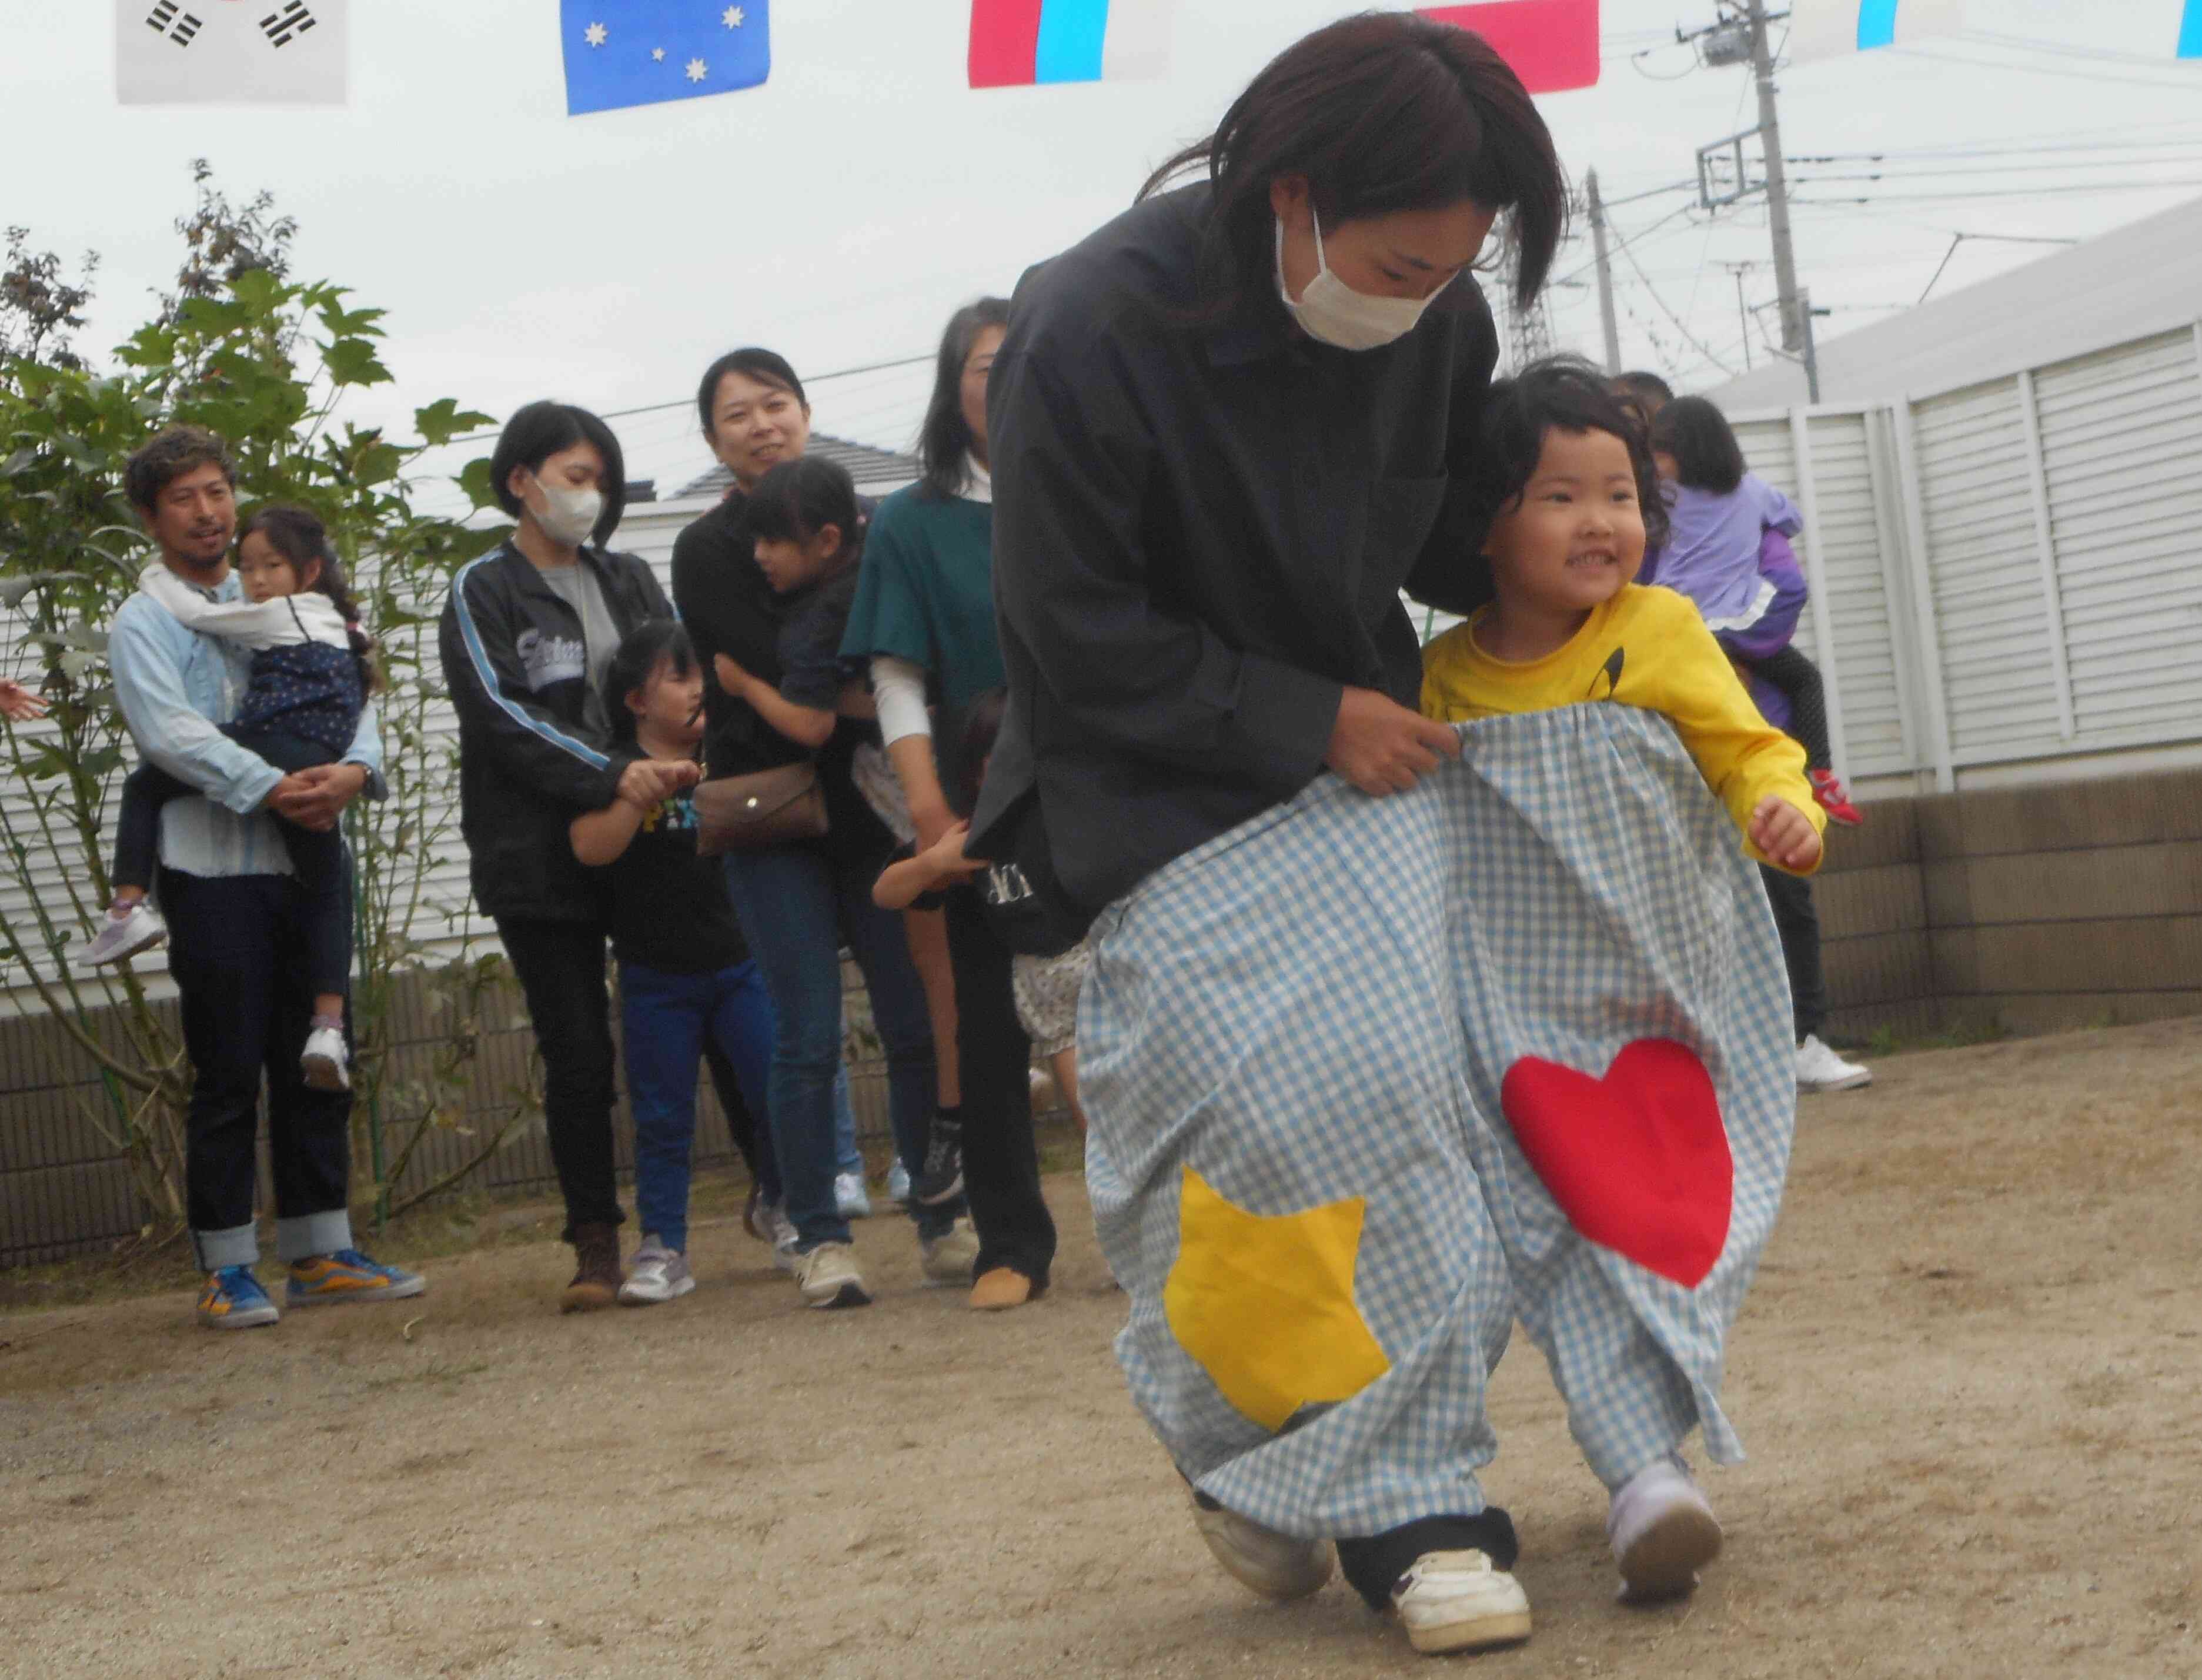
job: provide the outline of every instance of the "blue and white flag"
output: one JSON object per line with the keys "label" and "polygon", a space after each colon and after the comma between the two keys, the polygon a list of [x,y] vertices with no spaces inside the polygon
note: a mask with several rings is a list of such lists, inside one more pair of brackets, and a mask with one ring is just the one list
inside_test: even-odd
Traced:
{"label": "blue and white flag", "polygon": [[1793,62],[1807,62],[1962,32],[1966,27],[1965,0],[1792,0],[1785,56]]}
{"label": "blue and white flag", "polygon": [[342,106],[347,99],[347,0],[115,0],[117,94],[122,104],[245,104]]}
{"label": "blue and white flag", "polygon": [[768,0],[561,0],[560,11],[568,113],[577,115],[734,91],[763,84],[770,74]]}

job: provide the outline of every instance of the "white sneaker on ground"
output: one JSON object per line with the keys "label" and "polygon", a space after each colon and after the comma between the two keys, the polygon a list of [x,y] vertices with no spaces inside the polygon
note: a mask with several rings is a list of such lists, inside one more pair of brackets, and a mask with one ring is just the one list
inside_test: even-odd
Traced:
{"label": "white sneaker on ground", "polygon": [[642,1306],[667,1302],[695,1290],[696,1282],[684,1254],[666,1247],[656,1234],[647,1235],[630,1263],[626,1279],[618,1290],[618,1300],[626,1305]]}
{"label": "white sneaker on ground", "polygon": [[887,1200],[900,1205],[907,1202],[910,1194],[910,1181],[909,1174],[898,1158],[890,1165],[886,1182],[886,1194]]}
{"label": "white sneaker on ground", "polygon": [[828,1241],[794,1258],[794,1276],[806,1306],[826,1310],[867,1306],[871,1300],[849,1244]]}
{"label": "white sneaker on ground", "polygon": [[837,1175],[833,1184],[838,1213],[844,1219],[869,1218],[873,1211],[862,1173],[853,1171]]}
{"label": "white sneaker on ground", "polygon": [[950,1230],[937,1237],[920,1240],[926,1288],[964,1287],[973,1281],[974,1267],[980,1251],[980,1243],[969,1220],[958,1220]]}
{"label": "white sneaker on ground", "polygon": [[325,1091],[350,1091],[348,1054],[343,1034],[333,1028],[320,1027],[310,1032],[301,1057],[301,1067],[306,1084],[312,1088]]}
{"label": "white sneaker on ground", "polygon": [[1416,1651],[1434,1654],[1478,1650],[1526,1641],[1532,1632],[1530,1606],[1522,1588],[1510,1574],[1496,1569],[1486,1553],[1474,1549],[1424,1553],[1392,1589],[1392,1602]]}
{"label": "white sneaker on ground", "polygon": [[1797,1050],[1797,1081],[1801,1092],[1833,1092],[1860,1088],[1871,1083],[1874,1076],[1869,1067],[1846,1061],[1815,1034],[1805,1039]]}
{"label": "white sneaker on ground", "polygon": [[1699,1571],[1719,1554],[1723,1534],[1705,1498],[1683,1465],[1669,1457],[1657,1460],[1638,1473],[1612,1496],[1608,1522],[1609,1538],[1623,1580],[1622,1598],[1632,1603],[1652,1602],[1687,1595],[1697,1586]]}
{"label": "white sneaker on ground", "polygon": [[1195,1524],[1216,1560],[1238,1582],[1263,1596],[1282,1600],[1298,1599],[1315,1593],[1328,1581],[1335,1565],[1335,1550],[1328,1541],[1304,1541],[1272,1530],[1228,1510],[1196,1491],[1193,1495]]}
{"label": "white sneaker on ground", "polygon": [[168,934],[164,921],[148,901],[139,900],[126,917],[119,919],[110,916],[103,918],[97,933],[72,959],[75,966],[87,968],[116,963],[164,943]]}
{"label": "white sneaker on ground", "polygon": [[792,1273],[797,1269],[798,1232],[781,1205],[768,1206],[765,1216],[772,1231],[774,1264],[778,1269]]}

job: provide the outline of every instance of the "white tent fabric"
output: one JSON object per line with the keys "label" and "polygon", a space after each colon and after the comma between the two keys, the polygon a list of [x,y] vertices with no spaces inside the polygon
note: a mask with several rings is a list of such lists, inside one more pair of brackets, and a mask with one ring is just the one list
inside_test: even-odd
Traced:
{"label": "white tent fabric", "polygon": [[[1952,390],[2068,359],[2202,319],[2202,197],[1819,345],[1822,400],[1842,404],[1880,402]],[[1781,361],[1705,392],[1729,414],[1783,408],[1808,400],[1802,367]]]}

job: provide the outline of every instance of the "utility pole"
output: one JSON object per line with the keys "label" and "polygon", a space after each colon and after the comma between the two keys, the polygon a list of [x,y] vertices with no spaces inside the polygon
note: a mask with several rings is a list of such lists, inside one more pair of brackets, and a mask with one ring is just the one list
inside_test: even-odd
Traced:
{"label": "utility pole", "polygon": [[1731,273],[1736,288],[1740,321],[1747,372],[1752,370],[1753,364],[1751,345],[1752,335],[1752,323],[1746,300],[1745,276],[1757,265],[1751,262],[1730,262],[1723,264]]}
{"label": "utility pole", "polygon": [[1803,327],[1802,357],[1808,387],[1808,402],[1816,407],[1821,400],[1819,370],[1816,351],[1816,332],[1813,323],[1815,313],[1810,305],[1809,290],[1800,295],[1798,313]]}
{"label": "utility pole", "polygon": [[1610,375],[1617,375],[1622,369],[1606,225],[1596,171],[1587,170],[1585,183],[1594,247],[1595,263],[1603,334],[1605,370]]}
{"label": "utility pole", "polygon": [[1756,80],[1782,345],[1784,351],[1797,354],[1809,339],[1809,325],[1801,314],[1773,68],[1764,0],[1746,0],[1752,56]]}

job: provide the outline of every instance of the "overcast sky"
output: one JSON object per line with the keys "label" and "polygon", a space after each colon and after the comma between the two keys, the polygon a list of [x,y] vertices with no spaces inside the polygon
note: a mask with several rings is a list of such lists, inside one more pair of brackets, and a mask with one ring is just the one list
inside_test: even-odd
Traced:
{"label": "overcast sky", "polygon": [[[351,100],[348,110],[121,109],[114,100],[112,9],[105,0],[0,0],[0,223],[27,225],[38,246],[103,255],[90,348],[109,345],[142,320],[149,289],[173,277],[192,156],[208,156],[233,197],[267,187],[301,224],[296,266],[386,309],[397,393],[357,412],[392,420],[442,394],[496,414],[546,394],[614,411],[685,399],[706,359],[738,342],[775,345],[811,380],[818,427],[884,445],[909,443],[930,376],[922,365],[834,380],[827,373],[928,353],[948,310],[1078,238],[1124,206],[1154,161],[1202,131],[1275,50],[1345,9],[1334,0],[1181,0],[1173,74],[1159,82],[972,91],[963,85],[969,0],[777,0],[770,83],[757,91],[578,118],[564,115],[557,0],[351,0]],[[2202,64],[2176,65],[2155,35],[2166,0],[1974,0],[1974,33],[1783,72],[1784,150],[1793,156],[1886,151],[1887,161],[1798,167],[1799,266],[1837,333],[1918,298],[1958,234],[2081,238],[2202,192]],[[1763,207],[1705,216],[1671,186],[1693,175],[1695,150],[1755,121],[1746,70],[1701,68],[1672,31],[1710,20],[1711,0],[1605,0],[1602,85],[1543,101],[1571,174],[1595,166],[1627,252],[1617,262],[1624,356],[1703,387],[1766,351],[1740,320],[1731,263],[1744,262],[1746,305],[1772,295]],[[709,463],[686,408],[620,420],[633,474],[670,488]],[[1598,321],[1585,245],[1563,255],[1552,313],[1561,343],[1596,353]],[[1960,245],[1938,293],[2044,253],[2049,247],[1971,239]]]}

